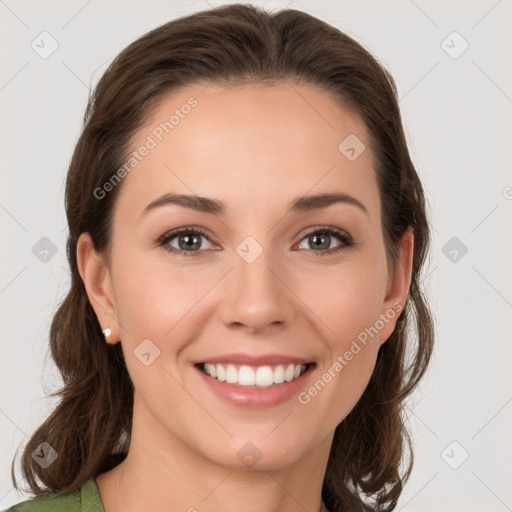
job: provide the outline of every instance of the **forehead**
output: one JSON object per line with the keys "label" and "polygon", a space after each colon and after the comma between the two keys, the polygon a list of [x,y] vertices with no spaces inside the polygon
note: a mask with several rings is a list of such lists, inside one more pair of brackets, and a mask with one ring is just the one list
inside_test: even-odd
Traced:
{"label": "forehead", "polygon": [[[163,97],[145,120],[131,141],[131,150],[140,153],[137,162],[124,178],[122,194],[118,201],[118,209],[129,206],[131,211],[140,211],[158,196],[169,191],[218,198],[236,213],[236,204],[262,211],[272,205],[283,204],[296,196],[334,191],[350,193],[366,203],[371,215],[378,215],[379,199],[367,129],[359,116],[347,110],[327,92],[314,86],[285,83],[273,85],[248,84],[243,86],[227,87],[212,84],[190,85]],[[345,151],[355,148],[357,158]]]}

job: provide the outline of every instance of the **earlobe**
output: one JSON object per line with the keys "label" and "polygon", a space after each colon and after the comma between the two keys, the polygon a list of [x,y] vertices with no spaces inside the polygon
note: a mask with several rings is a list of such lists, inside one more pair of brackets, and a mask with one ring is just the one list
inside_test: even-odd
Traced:
{"label": "earlobe", "polygon": [[381,319],[383,314],[387,320],[379,336],[379,344],[383,344],[391,335],[395,329],[396,324],[400,315],[405,307],[408,297],[412,276],[414,248],[414,236],[412,227],[407,227],[398,244],[398,252],[396,266],[394,275],[390,277],[388,285],[388,292],[385,299],[381,313]]}
{"label": "earlobe", "polygon": [[119,341],[119,330],[115,303],[111,281],[111,277],[110,272],[105,262],[97,253],[89,233],[82,233],[77,243],[77,263],[79,272],[85,287],[90,302],[95,312],[101,327],[103,331],[107,331],[108,336],[103,332],[106,342],[113,345]]}

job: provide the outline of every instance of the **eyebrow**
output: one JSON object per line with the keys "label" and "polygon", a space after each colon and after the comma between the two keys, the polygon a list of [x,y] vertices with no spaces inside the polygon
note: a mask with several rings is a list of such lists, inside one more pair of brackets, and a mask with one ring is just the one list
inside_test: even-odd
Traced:
{"label": "eyebrow", "polygon": [[[140,216],[141,218],[152,210],[165,205],[174,204],[200,212],[216,215],[220,215],[225,213],[225,205],[219,200],[194,195],[176,194],[170,193],[157,198],[145,207]],[[297,197],[289,203],[288,208],[291,212],[301,213],[326,208],[334,204],[341,203],[352,205],[357,207],[368,215],[369,215],[367,208],[357,199],[345,193],[329,193]]]}

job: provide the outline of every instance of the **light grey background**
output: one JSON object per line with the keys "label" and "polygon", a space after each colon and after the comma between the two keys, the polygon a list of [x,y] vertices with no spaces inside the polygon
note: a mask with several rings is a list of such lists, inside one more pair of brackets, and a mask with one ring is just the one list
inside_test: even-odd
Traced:
{"label": "light grey background", "polygon": [[[437,338],[435,357],[430,373],[408,406],[416,453],[414,471],[396,510],[412,511],[512,511],[512,448],[511,326],[512,288],[511,284],[512,178],[510,171],[512,131],[512,70],[510,63],[512,5],[510,0],[491,1],[359,0],[259,2],[267,8],[298,8],[333,24],[362,43],[387,66],[397,81],[402,112],[412,156],[424,183],[429,202],[434,237],[431,260],[424,276],[436,318]],[[68,290],[69,280],[65,249],[64,181],[71,154],[79,134],[90,85],[95,85],[108,64],[127,44],[149,30],[173,18],[228,2],[198,1],[92,1],[80,0],[47,2],[0,0],[2,40],[1,53],[0,102],[2,110],[0,215],[2,248],[0,299],[2,334],[0,425],[0,509],[27,498],[11,489],[10,464],[17,448],[47,416],[55,402],[45,394],[56,390],[61,381],[47,353],[49,325],[55,308]],[[59,43],[56,51],[44,60],[30,46],[45,30]],[[58,252],[45,263],[31,250],[43,236],[51,240]],[[465,255],[455,247],[445,246],[454,236],[469,249]],[[453,58],[464,46],[464,39],[470,45],[459,57]]]}

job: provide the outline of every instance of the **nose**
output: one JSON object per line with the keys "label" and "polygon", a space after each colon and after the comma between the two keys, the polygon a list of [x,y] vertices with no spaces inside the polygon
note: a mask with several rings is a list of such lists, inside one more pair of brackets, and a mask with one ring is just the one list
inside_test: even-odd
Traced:
{"label": "nose", "polygon": [[286,283],[283,268],[284,262],[277,263],[273,257],[270,250],[265,250],[253,261],[246,259],[235,252],[233,258],[233,267],[226,278],[224,286],[221,309],[222,320],[227,327],[246,331],[254,334],[269,330],[273,331],[289,326],[293,322],[294,310],[292,301],[293,295]]}

